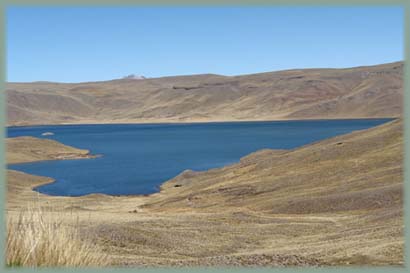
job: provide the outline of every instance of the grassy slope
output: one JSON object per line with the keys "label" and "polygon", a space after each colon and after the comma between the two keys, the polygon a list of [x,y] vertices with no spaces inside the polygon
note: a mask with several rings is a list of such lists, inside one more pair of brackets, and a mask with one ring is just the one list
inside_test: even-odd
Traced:
{"label": "grassy slope", "polygon": [[384,208],[388,206],[402,206],[402,174],[403,148],[402,123],[399,119],[390,123],[364,131],[336,137],[289,151],[280,151],[264,150],[243,158],[240,163],[223,168],[204,172],[186,172],[163,185],[162,191],[147,207],[160,210],[171,209],[185,209],[212,210],[221,204],[227,207],[236,207],[243,206],[253,210],[263,211],[269,213],[315,213]]}
{"label": "grassy slope", "polygon": [[[45,212],[38,201],[42,195],[34,193],[31,189],[38,185],[53,182],[51,178],[35,176],[16,171],[7,170],[7,227],[6,262],[8,266],[102,266],[107,265],[107,258],[101,254],[99,249],[78,237],[78,224],[75,215],[59,211],[51,212],[53,206],[48,206]],[[52,140],[29,137],[6,138],[7,152],[7,163],[22,163],[46,160],[84,158],[90,157],[88,150],[77,149]]]}
{"label": "grassy slope", "polygon": [[[402,153],[403,149],[402,122],[398,120],[378,127],[326,140],[289,151],[259,151],[242,159],[240,163],[199,173],[186,172],[163,185],[162,192],[146,197],[116,197],[96,195],[75,198],[38,195],[25,186],[24,194],[15,193],[8,203],[9,214],[16,213],[29,202],[36,198],[43,208],[52,207],[54,211],[69,212],[74,211],[85,218],[81,223],[83,234],[94,236],[93,241],[103,248],[116,265],[268,265],[273,266],[335,264],[403,264],[403,244]],[[39,183],[45,179],[24,174],[8,171],[8,185],[24,181],[31,185]]]}
{"label": "grassy slope", "polygon": [[[46,160],[67,159],[72,159],[91,158],[95,156],[90,155],[88,150],[71,147],[50,139],[43,139],[32,137],[17,137],[13,138],[6,138],[6,148],[7,146],[6,160],[8,164],[33,162]],[[20,200],[24,200],[27,204],[37,197],[37,194],[31,190],[36,186],[53,182],[53,178],[35,176],[12,170],[7,170],[8,186],[8,207],[19,207]]]}
{"label": "grassy slope", "polygon": [[85,158],[89,157],[89,151],[87,150],[74,148],[60,143],[56,141],[48,139],[43,139],[31,137],[16,137],[14,138],[6,138],[6,144],[7,150],[6,159],[8,164],[19,163],[33,162],[37,161],[48,160],[76,158]]}
{"label": "grassy slope", "polygon": [[341,69],[310,69],[292,70],[228,77],[208,74],[202,75],[168,77],[140,80],[119,80],[70,84],[44,82],[24,83],[7,83],[8,125],[79,123],[164,122],[215,121],[238,120],[273,120],[288,119],[392,117],[401,116],[402,110],[403,85],[402,76],[403,62],[382,65]]}

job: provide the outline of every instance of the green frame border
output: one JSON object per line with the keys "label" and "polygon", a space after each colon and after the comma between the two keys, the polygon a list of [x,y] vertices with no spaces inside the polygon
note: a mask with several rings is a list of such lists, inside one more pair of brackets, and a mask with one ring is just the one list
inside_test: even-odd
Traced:
{"label": "green frame border", "polygon": [[[4,0],[0,0],[0,44],[0,133],[4,137],[0,143],[0,195],[1,199],[0,204],[0,255],[0,271],[8,271],[31,272],[38,270],[45,272],[63,271],[68,272],[74,271],[95,272],[131,272],[135,271],[142,272],[253,272],[302,272],[345,272],[407,272],[409,264],[410,251],[409,247],[410,243],[410,215],[409,211],[410,185],[409,169],[410,165],[410,120],[406,117],[410,116],[410,66],[406,65],[410,50],[410,1],[406,0],[284,0],[197,0],[190,1],[184,0],[98,0]],[[5,268],[5,221],[4,213],[6,196],[5,147],[6,102],[5,91],[6,67],[6,6],[43,6],[41,5],[54,6],[62,5],[69,6],[96,6],[155,5],[177,6],[188,5],[202,6],[231,5],[252,6],[259,5],[279,5],[294,6],[298,5],[309,6],[391,6],[402,6],[404,13],[404,58],[405,62],[404,69],[404,111],[403,115],[404,121],[404,194],[404,214],[405,256],[404,267],[393,266],[355,267],[292,268],[174,268],[74,268]]]}

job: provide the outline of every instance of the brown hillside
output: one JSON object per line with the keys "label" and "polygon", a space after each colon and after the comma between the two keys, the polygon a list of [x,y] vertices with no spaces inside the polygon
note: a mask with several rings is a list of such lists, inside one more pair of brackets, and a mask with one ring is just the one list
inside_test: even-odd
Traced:
{"label": "brown hillside", "polygon": [[7,138],[6,141],[7,152],[6,155],[6,160],[8,164],[21,163],[33,162],[45,160],[70,159],[87,158],[94,157],[90,155],[88,150],[74,148],[60,143],[56,141],[48,139],[42,139],[31,137],[23,137]]}
{"label": "brown hillside", "polygon": [[232,208],[245,207],[252,210],[278,214],[285,213],[298,214],[340,212],[359,210],[371,210],[389,207],[402,207],[403,168],[403,146],[402,123],[399,119],[392,122],[370,129],[336,137],[289,151],[262,150],[243,158],[240,163],[218,169],[201,172],[186,171],[163,185],[162,192],[145,207],[157,210],[184,210],[188,209],[212,211],[218,207]]}
{"label": "brown hillside", "polygon": [[[104,250],[113,266],[179,266],[183,265],[208,266],[260,266],[381,265],[404,265],[403,182],[403,150],[402,121],[397,120],[380,126],[325,140],[292,150],[261,150],[243,158],[238,164],[202,172],[187,171],[164,184],[160,193],[147,196],[111,196],[96,194],[79,197],[67,197],[49,196],[32,191],[32,187],[52,182],[51,178],[40,177],[9,170],[7,174],[8,189],[7,214],[16,217],[26,206],[34,201],[48,214],[61,213],[82,227],[80,234]],[[45,148],[52,148],[52,143],[44,142]],[[24,149],[29,150],[31,146],[26,145]],[[22,138],[23,143],[31,140]]]}
{"label": "brown hillside", "polygon": [[208,74],[200,75],[168,77],[137,80],[125,79],[102,82],[92,82],[69,84],[45,82],[21,83],[7,83],[8,125],[79,123],[164,122],[261,120],[328,118],[351,118],[396,117],[401,116],[403,92],[403,61],[381,65],[343,69],[307,69],[282,71],[230,77]]}

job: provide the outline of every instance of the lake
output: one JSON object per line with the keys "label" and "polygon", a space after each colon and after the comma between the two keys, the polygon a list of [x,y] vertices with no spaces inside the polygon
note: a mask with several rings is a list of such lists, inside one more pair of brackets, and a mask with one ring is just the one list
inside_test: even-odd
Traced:
{"label": "lake", "polygon": [[[187,169],[199,171],[223,166],[237,162],[244,156],[263,148],[280,149],[290,149],[338,135],[379,125],[393,119],[361,119],[359,120],[325,120],[303,121],[247,122],[238,122],[183,124],[120,124],[98,125],[75,125],[8,127],[7,132],[8,137],[25,136],[53,139],[67,145],[90,150],[92,154],[102,154],[102,157],[92,159],[70,160],[60,160],[8,165],[9,169],[18,170],[31,174],[52,177],[56,182],[38,187],[34,190],[51,195],[78,196],[94,193],[102,193],[114,195],[148,194],[158,191],[161,184]],[[55,135],[41,136],[43,132],[53,132]]]}

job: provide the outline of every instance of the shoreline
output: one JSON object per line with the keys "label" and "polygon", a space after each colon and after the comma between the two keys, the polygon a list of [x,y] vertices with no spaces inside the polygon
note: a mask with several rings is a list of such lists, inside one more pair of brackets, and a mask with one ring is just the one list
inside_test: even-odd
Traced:
{"label": "shoreline", "polygon": [[8,166],[17,165],[27,164],[43,162],[51,161],[68,160],[74,160],[91,159],[98,158],[103,156],[102,154],[98,154],[94,155],[92,154],[88,154],[84,156],[72,157],[59,158],[42,160],[37,160],[24,162],[12,163],[10,164],[6,162],[6,169],[8,169]]}
{"label": "shoreline", "polygon": [[[365,130],[359,130],[279,153],[274,151],[257,152],[231,167],[213,168],[211,172],[182,173],[161,185],[158,192],[148,195],[110,195],[95,193],[79,196],[55,196],[36,192],[34,187],[55,182],[52,178],[38,177],[17,171],[7,170],[8,185],[6,213],[8,217],[16,217],[31,204],[41,207],[47,215],[62,215],[69,226],[79,219],[84,232],[92,235],[88,240],[103,248],[112,265],[145,265],[150,266],[201,265],[210,266],[248,263],[255,265],[287,262],[289,255],[293,255],[301,262],[309,262],[311,257],[319,258],[314,264],[340,266],[373,265],[403,265],[402,231],[402,168],[401,145],[403,140],[401,120],[388,122]],[[376,228],[368,229],[369,222]]]}
{"label": "shoreline", "polygon": [[190,121],[160,121],[162,120],[154,121],[137,121],[139,122],[132,121],[126,122],[128,121],[117,122],[113,121],[103,122],[80,122],[58,123],[25,124],[19,125],[6,125],[6,129],[10,128],[33,127],[58,126],[64,126],[87,125],[175,125],[206,124],[233,123],[242,123],[265,122],[281,122],[314,121],[319,121],[348,120],[368,120],[385,119],[389,119],[393,120],[401,118],[402,116],[387,116],[382,117],[360,117],[354,118],[348,117],[326,118],[309,118],[287,119],[255,119],[233,120],[214,120],[204,121],[200,120]]}
{"label": "shoreline", "polygon": [[[163,190],[163,185],[181,175],[187,171],[193,171],[189,169],[185,169],[175,176],[163,182],[157,186],[158,191],[152,193],[146,194],[125,194],[115,195],[104,193],[91,193],[83,195],[75,196],[56,195],[52,195],[40,192],[34,189],[48,184],[56,183],[57,181],[52,177],[44,176],[40,176],[48,179],[53,181],[49,181],[30,187],[33,192],[47,196],[57,198],[63,197],[66,198],[85,198],[89,196],[97,195],[111,197],[138,198],[151,197],[155,195],[161,194]],[[101,157],[104,155],[96,154],[98,155],[87,154],[86,157],[68,158],[64,158],[45,160],[41,160],[29,162],[14,163],[9,165],[16,165],[29,163],[33,163],[45,161],[66,160],[70,160],[91,159]],[[236,164],[242,160],[242,158],[248,157],[250,155],[266,149],[259,149],[241,157],[237,162],[232,163],[222,166],[200,171],[194,171],[197,172],[209,172],[207,171],[228,167]],[[400,117],[395,118],[364,118],[360,120],[379,119],[391,119],[385,123],[364,130],[378,127],[395,120],[400,119]],[[322,141],[327,140],[356,132],[359,132],[363,130],[355,130],[350,133],[339,135],[321,140]],[[28,173],[17,170],[7,168],[8,164],[6,164],[6,170],[11,170],[20,172],[28,175],[39,176],[37,175]],[[317,142],[313,142],[293,149],[287,150],[289,151],[313,144]],[[359,120],[357,119],[339,119],[342,120]],[[81,125],[93,125],[91,124],[78,124]],[[322,121],[327,119],[319,119]],[[276,150],[274,149],[267,149],[270,150]],[[64,126],[62,123],[60,126]]]}

